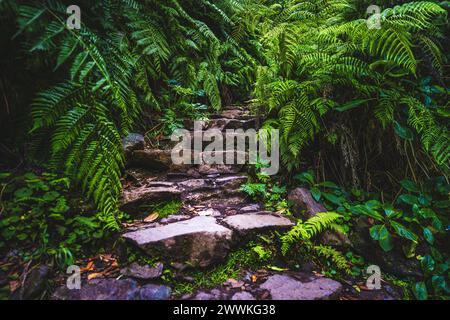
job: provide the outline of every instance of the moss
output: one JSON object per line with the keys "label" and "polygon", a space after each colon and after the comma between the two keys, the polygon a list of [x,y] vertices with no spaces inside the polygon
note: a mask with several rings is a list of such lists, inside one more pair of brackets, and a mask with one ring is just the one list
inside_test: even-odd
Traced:
{"label": "moss", "polygon": [[168,201],[155,203],[150,205],[141,206],[139,210],[144,210],[147,212],[151,212],[158,213],[158,217],[161,219],[178,213],[182,206],[182,202],[181,201],[177,199],[173,199]]}
{"label": "moss", "polygon": [[166,280],[174,284],[174,292],[176,295],[189,294],[201,288],[206,289],[210,289],[221,285],[231,278],[236,279],[240,277],[243,269],[246,268],[252,268],[257,269],[267,263],[267,259],[261,260],[258,255],[258,253],[253,250],[254,244],[250,244],[246,247],[230,253],[227,261],[210,269],[200,270],[194,270],[185,272],[185,276],[193,279],[193,282]]}
{"label": "moss", "polygon": [[176,214],[178,213],[182,206],[182,202],[179,200],[171,200],[171,201],[161,204],[154,209],[154,211],[158,213],[160,218],[164,218],[171,215]]}

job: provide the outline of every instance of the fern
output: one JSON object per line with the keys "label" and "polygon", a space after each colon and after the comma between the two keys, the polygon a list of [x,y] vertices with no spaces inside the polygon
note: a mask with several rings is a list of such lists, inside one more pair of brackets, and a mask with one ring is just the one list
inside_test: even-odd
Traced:
{"label": "fern", "polygon": [[316,215],[304,222],[300,221],[289,231],[281,237],[282,247],[281,247],[283,255],[285,255],[293,244],[300,241],[309,241],[310,239],[328,229],[335,230],[336,227],[335,224],[340,217],[342,216],[334,212],[323,212]]}
{"label": "fern", "polygon": [[[265,22],[261,28],[261,38],[265,51],[265,64],[258,69],[254,95],[260,103],[268,105],[269,118],[276,118],[283,137],[281,141],[282,162],[290,171],[297,167],[304,148],[314,140],[322,130],[327,131],[336,124],[329,122],[335,112],[348,112],[356,108],[363,110],[359,115],[370,114],[380,121],[382,127],[386,128],[398,118],[402,108],[406,105],[408,109],[408,122],[421,136],[422,144],[444,171],[448,169],[448,132],[440,124],[439,115],[423,108],[416,92],[412,92],[411,85],[419,70],[430,67],[437,76],[442,75],[446,60],[442,50],[443,31],[436,19],[446,19],[446,10],[437,3],[425,1],[411,2],[384,9],[381,13],[381,29],[368,29],[366,17],[356,11],[356,2],[351,0],[321,1],[293,1],[286,1],[285,6],[274,6],[262,13]],[[413,104],[411,98],[416,100]]]}
{"label": "fern", "polygon": [[320,257],[326,259],[332,263],[340,270],[344,272],[348,275],[351,275],[352,271],[346,258],[342,253],[333,248],[328,246],[319,245],[313,247],[313,251]]}
{"label": "fern", "polygon": [[[234,25],[232,15],[243,8],[235,1],[225,2],[220,6],[205,0],[200,9],[188,2],[152,0],[144,5],[132,0],[112,0],[92,4],[84,2],[80,5],[86,10],[83,17],[81,30],[67,30],[65,26],[67,14],[65,5],[57,1],[37,2],[20,6],[18,19],[19,29],[17,34],[25,37],[30,56],[44,50],[53,60],[54,68],[67,76],[61,83],[38,93],[32,105],[33,126],[31,133],[36,137],[47,138],[51,167],[55,170],[64,171],[98,207],[100,217],[108,228],[119,229],[119,200],[121,192],[121,177],[124,166],[124,157],[120,139],[138,124],[142,110],[142,104],[147,104],[157,110],[168,102],[167,95],[161,95],[160,88],[153,88],[156,81],[176,79],[191,91],[204,89],[213,108],[221,108],[220,83],[236,85],[240,82],[233,74],[233,69],[240,70],[244,59],[249,60],[249,55],[230,39],[222,43]],[[224,27],[222,32],[213,30],[208,24],[211,18],[220,18]],[[226,71],[221,61],[222,55],[235,59],[236,65]],[[102,12],[105,18],[96,21],[94,12]],[[185,101],[176,101],[181,105],[185,105]]]}

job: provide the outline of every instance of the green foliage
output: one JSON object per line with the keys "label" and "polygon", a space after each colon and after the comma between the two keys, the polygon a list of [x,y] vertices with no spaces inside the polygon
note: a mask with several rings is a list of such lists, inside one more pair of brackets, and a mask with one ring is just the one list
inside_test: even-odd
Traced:
{"label": "green foliage", "polygon": [[[396,195],[384,191],[382,195],[367,193],[361,190],[353,190],[349,192],[328,181],[316,183],[311,172],[305,172],[295,176],[298,181],[309,186],[314,197],[321,201],[330,210],[334,210],[339,213],[347,225],[345,229],[353,229],[353,224],[358,218],[365,217],[371,221],[369,232],[372,239],[377,242],[384,252],[390,252],[394,247],[401,248],[406,258],[420,260],[423,272],[423,280],[412,284],[412,291],[417,299],[438,298],[446,297],[449,293],[448,282],[449,259],[446,250],[445,227],[449,222],[447,213],[450,206],[449,197],[450,186],[443,177],[434,178],[421,184],[405,179],[399,182],[401,189]],[[308,239],[309,235],[301,222],[301,227],[296,227],[295,239]],[[420,247],[422,253],[425,246],[430,253],[422,256],[415,251]],[[292,235],[288,242],[293,243]]]}
{"label": "green foliage", "polygon": [[[230,279],[234,279],[237,280],[241,274],[243,268],[254,267],[254,268],[261,265],[261,255],[264,250],[263,258],[262,261],[267,262],[269,258],[268,253],[261,247],[257,246],[252,247],[250,243],[249,248],[243,248],[230,253],[226,262],[211,269],[202,271],[195,270],[197,271],[188,272],[187,275],[195,280],[190,283],[182,282],[176,282],[174,290],[175,294],[180,294],[191,293],[200,288],[210,289],[223,284]],[[173,279],[169,277],[165,279],[173,284]]]}
{"label": "green foliage", "polygon": [[314,253],[320,257],[324,259],[339,270],[349,275],[352,274],[353,270],[350,267],[348,260],[345,255],[333,248],[329,246],[318,245],[313,247]]}
{"label": "green foliage", "polygon": [[[441,83],[446,58],[443,46],[445,42],[443,33],[446,25],[446,10],[438,3],[425,1],[409,2],[393,7],[388,3],[382,8],[380,29],[369,29],[365,14],[358,1],[351,0],[325,1],[304,1],[290,0],[279,6],[275,5],[259,12],[264,22],[260,28],[260,35],[264,50],[264,63],[257,71],[255,96],[261,105],[267,106],[267,112],[270,118],[266,125],[281,129],[281,153],[286,169],[298,168],[301,153],[307,145],[318,139],[332,137],[342,139],[346,133],[335,129],[343,123],[336,124],[336,119],[346,119],[344,113],[364,123],[371,124],[373,119],[377,119],[382,126],[392,125],[398,135],[404,139],[413,140],[412,129],[417,132],[424,148],[445,173],[449,171],[450,137],[445,121],[448,115],[437,110],[448,110],[447,89],[436,84]],[[362,136],[378,135],[370,124],[365,133],[358,133]],[[418,74],[428,76],[420,82],[416,80]]]}
{"label": "green foliage", "polygon": [[305,221],[300,221],[288,232],[281,237],[282,245],[282,252],[285,256],[293,243],[299,242],[306,242],[310,241],[310,239],[326,230],[334,230],[338,229],[337,224],[338,221],[342,216],[334,212],[321,212]]}
{"label": "green foliage", "polygon": [[79,201],[73,201],[69,196],[69,180],[65,178],[60,178],[53,174],[49,173],[36,174],[30,172],[11,178],[7,175],[1,175],[1,209],[0,232],[1,236],[0,253],[5,254],[12,248],[16,248],[25,260],[41,260],[53,262],[62,267],[73,264],[76,258],[89,250],[89,246],[100,242],[106,235],[97,217],[81,209],[83,203]]}
{"label": "green foliage", "polygon": [[286,193],[287,191],[285,186],[282,186],[276,181],[269,176],[259,171],[263,165],[258,162],[253,169],[253,176],[255,176],[255,182],[250,182],[246,183],[241,186],[240,190],[248,195],[252,200],[256,201],[260,201],[264,203],[266,209],[269,210],[274,211],[288,215],[290,215],[289,206],[285,198]]}
{"label": "green foliage", "polygon": [[[43,155],[40,142],[50,147],[49,157],[53,170],[66,174],[97,205],[100,220],[110,229],[118,229],[120,214],[118,207],[118,199],[121,192],[120,178],[124,163],[121,140],[133,128],[140,125],[140,115],[146,111],[163,112],[162,121],[166,123],[164,130],[167,134],[177,127],[175,114],[184,109],[184,115],[206,102],[215,110],[221,107],[220,86],[242,86],[251,79],[243,64],[252,65],[252,59],[238,44],[230,33],[235,24],[231,17],[241,9],[240,1],[222,2],[220,6],[206,0],[199,4],[194,1],[164,1],[154,0],[141,4],[134,1],[115,1],[85,2],[78,3],[83,13],[81,30],[67,30],[66,25],[66,5],[59,1],[32,1],[25,5],[18,5],[10,1],[1,10],[11,10],[17,17],[18,29],[16,36],[22,38],[31,61],[45,73],[49,66],[60,83],[38,93],[32,105],[32,133],[35,140],[36,151]],[[220,28],[212,27],[211,21],[221,24]]]}

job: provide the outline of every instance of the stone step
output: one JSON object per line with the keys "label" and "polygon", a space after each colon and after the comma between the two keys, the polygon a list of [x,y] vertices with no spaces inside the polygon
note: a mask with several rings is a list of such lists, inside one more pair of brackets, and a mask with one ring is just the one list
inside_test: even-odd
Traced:
{"label": "stone step", "polygon": [[239,214],[227,217],[197,216],[187,220],[179,221],[163,225],[158,224],[124,233],[122,237],[131,242],[150,255],[156,255],[164,257],[174,263],[180,263],[195,267],[205,267],[223,260],[232,247],[238,245],[241,239],[236,237],[243,233],[260,233],[272,230],[284,230],[294,224],[288,219],[278,214],[263,212],[251,214]]}
{"label": "stone step", "polygon": [[[237,118],[233,118],[221,117],[219,114],[218,116],[202,122],[201,130],[216,129],[221,130],[219,131],[224,131],[228,129],[241,129],[246,130],[251,128],[255,128],[256,124],[256,118],[248,117],[244,119]],[[194,120],[188,119],[184,121],[184,128],[191,131],[195,129],[194,124]]]}
{"label": "stone step", "polygon": [[329,278],[313,276],[314,275],[301,275],[293,276],[285,274],[276,274],[269,277],[260,287],[262,289],[269,290],[272,300],[329,300],[337,297],[337,295],[342,291],[342,285],[338,282]]}
{"label": "stone step", "polygon": [[130,241],[150,255],[154,254],[161,255],[167,258],[171,258],[173,262],[182,263],[188,262],[191,266],[205,267],[219,261],[223,260],[229,252],[233,231],[218,224],[216,219],[212,217],[203,217],[199,216],[185,221],[182,221],[158,227],[144,229],[123,234],[124,238]]}
{"label": "stone step", "polygon": [[233,119],[248,120],[254,118],[249,110],[241,109],[230,109],[222,111],[220,114],[214,114],[209,117],[213,119],[220,118]]}
{"label": "stone step", "polygon": [[[196,140],[202,142],[201,148],[197,148],[203,150],[212,143],[210,141],[203,141],[204,137],[206,139],[205,133],[208,132],[200,130],[198,131],[191,130],[192,129],[182,133],[184,134],[183,139],[180,137],[174,137],[178,139],[174,141],[171,140],[171,136],[163,136],[159,141],[162,149],[172,150],[176,146],[182,141],[194,148],[194,141]],[[253,126],[249,126],[243,131],[229,132],[227,137],[227,130],[218,129],[222,137],[223,141],[223,149],[225,149],[227,138],[232,139],[235,141],[245,140],[245,147],[248,147],[248,138],[246,135],[246,131],[249,129],[257,129]],[[212,132],[213,138],[216,132]]]}
{"label": "stone step", "polygon": [[[235,174],[243,170],[244,166],[249,162],[249,156],[247,152],[233,151],[194,152],[193,150],[186,151],[190,154],[191,163],[183,164],[174,164],[172,160],[171,150],[150,149],[132,151],[128,157],[128,168],[140,168],[154,172],[167,171],[171,173],[180,174],[185,173],[184,177],[188,177],[203,176],[215,174]],[[218,164],[209,164],[215,161]],[[225,164],[230,162],[235,164]],[[198,160],[194,161],[196,156]],[[195,162],[200,164],[195,164]]]}
{"label": "stone step", "polygon": [[273,213],[269,212],[259,212],[253,213],[239,214],[227,217],[222,221],[224,224],[236,231],[241,235],[263,231],[263,230],[276,228],[277,229],[288,229],[294,225],[289,219]]}
{"label": "stone step", "polygon": [[140,207],[146,204],[150,204],[181,197],[182,190],[175,185],[171,186],[150,186],[132,187],[124,190],[122,194],[121,205],[121,209],[128,213],[141,213]]}
{"label": "stone step", "polygon": [[[240,186],[248,180],[247,175],[233,175],[231,176],[221,176],[214,178],[208,178],[190,179],[178,181],[152,181],[142,182],[143,185],[137,186],[131,186],[123,190],[121,208],[128,213],[135,214],[142,213],[140,207],[149,204],[172,199],[180,199],[187,203],[196,203],[208,200],[215,197],[222,200],[226,196],[243,194],[239,191]],[[243,195],[240,201],[243,201]]]}
{"label": "stone step", "polygon": [[203,289],[191,295],[185,296],[184,299],[195,300],[329,300],[339,298],[343,288],[342,284],[334,280],[309,273],[295,272],[288,271],[286,272],[271,272],[266,275],[261,275],[262,280],[258,278],[255,283],[252,279],[251,274],[239,281],[227,282],[222,285],[212,289],[208,290]]}

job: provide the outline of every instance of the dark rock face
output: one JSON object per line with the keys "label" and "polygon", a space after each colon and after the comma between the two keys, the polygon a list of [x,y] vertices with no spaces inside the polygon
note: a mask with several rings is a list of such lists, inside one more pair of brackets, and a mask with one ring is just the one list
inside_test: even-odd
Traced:
{"label": "dark rock face", "polygon": [[32,270],[30,272],[27,276],[24,283],[23,287],[21,290],[21,299],[35,299],[39,297],[43,292],[45,288],[48,278],[50,271],[48,267],[44,265],[40,265]]}
{"label": "dark rock face", "polygon": [[301,279],[285,275],[276,274],[269,277],[260,287],[269,291],[273,300],[324,300],[331,299],[337,296],[342,289],[342,285],[338,282],[331,279],[320,277],[310,276],[306,277],[302,276]]}
{"label": "dark rock face", "polygon": [[126,239],[129,240],[145,251],[151,254],[156,251],[166,256],[171,257],[173,261],[182,263],[187,262],[194,266],[204,267],[223,259],[228,252],[232,235],[232,231],[218,224],[214,217],[199,216],[191,219],[153,228],[149,228],[127,233],[122,236]]}
{"label": "dark rock face", "polygon": [[150,279],[159,278],[162,274],[163,268],[163,264],[161,263],[157,263],[155,267],[151,267],[147,265],[142,266],[137,263],[132,263],[131,265],[127,267],[120,270],[121,274],[125,276],[134,278],[138,279],[142,279],[146,280]]}

